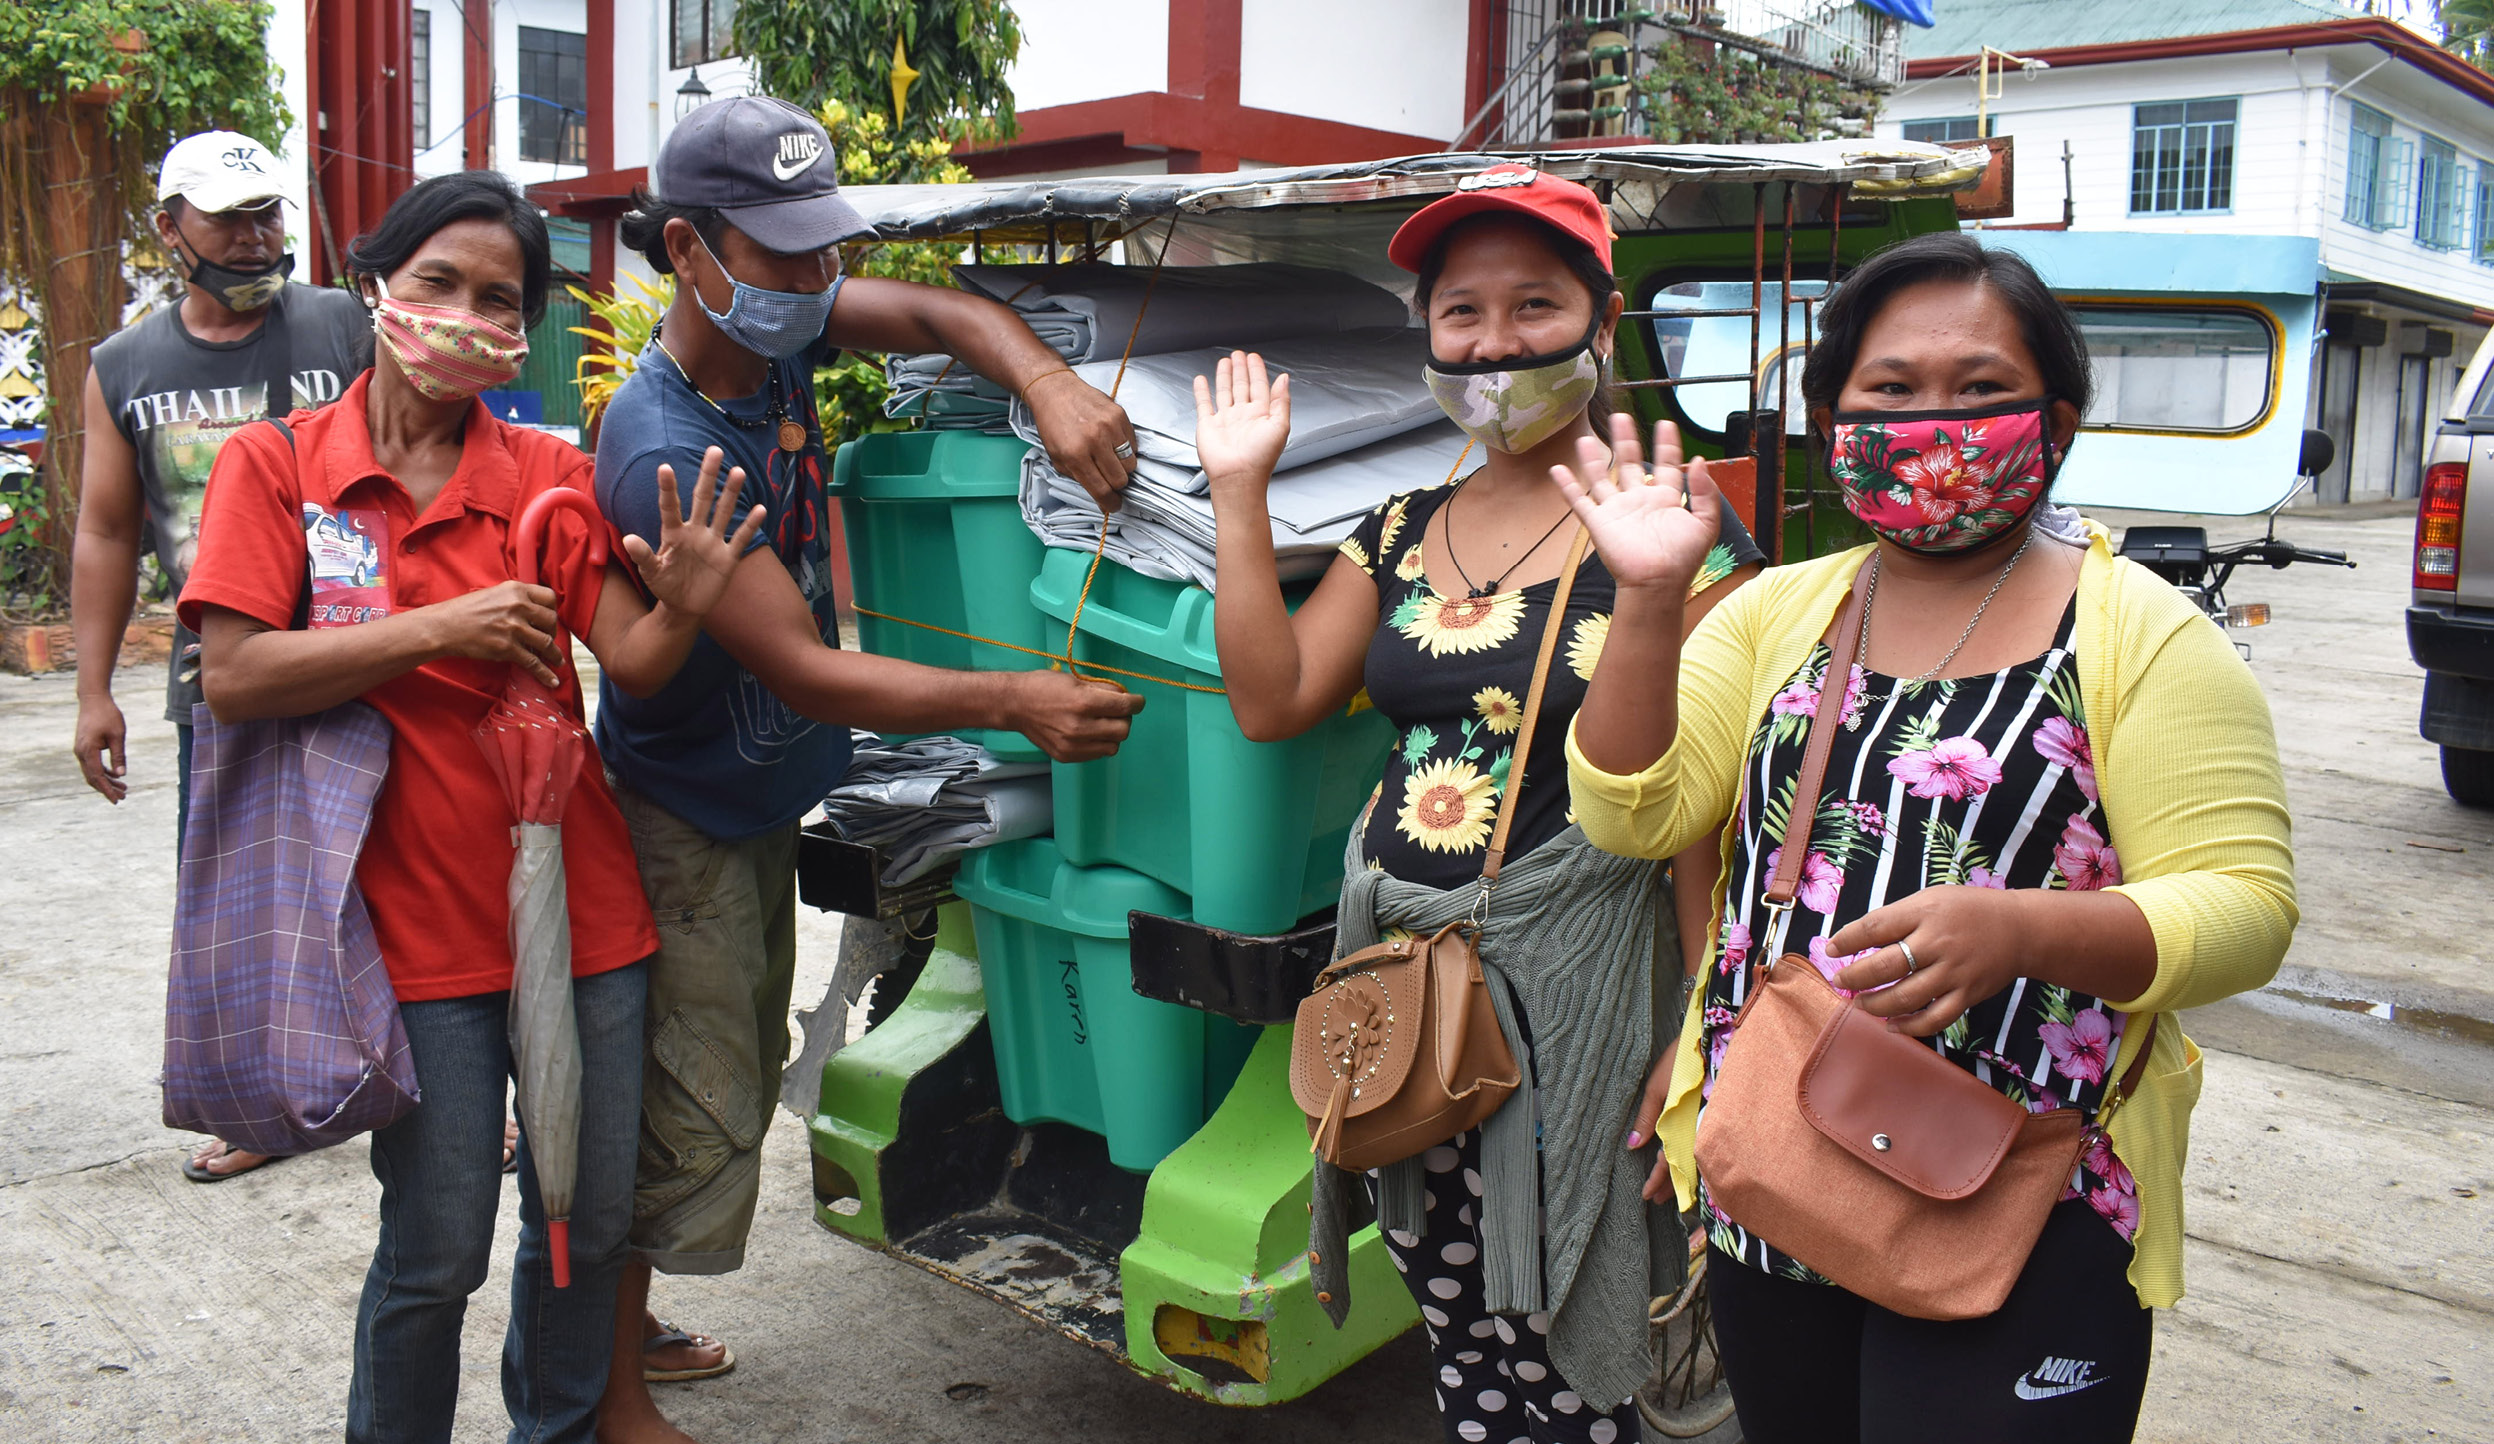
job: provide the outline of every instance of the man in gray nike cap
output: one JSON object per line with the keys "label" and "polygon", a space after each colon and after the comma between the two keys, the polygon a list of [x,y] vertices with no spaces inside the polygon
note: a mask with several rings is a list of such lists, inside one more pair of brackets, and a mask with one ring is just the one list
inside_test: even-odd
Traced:
{"label": "man in gray nike cap", "polygon": [[675,681],[647,699],[602,687],[597,741],[632,834],[663,942],[648,964],[650,1048],[644,1059],[639,1190],[598,1437],[607,1444],[685,1440],[656,1410],[645,1381],[707,1377],[733,1366],[724,1345],[659,1324],[647,1304],[652,1267],[674,1274],[724,1273],[740,1267],[758,1195],[760,1146],[780,1090],[794,962],[795,841],[798,823],[843,776],[853,727],[916,733],[993,727],[1021,731],[1059,760],[1080,761],[1115,751],[1142,699],[1054,672],[958,673],[840,649],[831,588],[824,443],[815,412],[812,373],[840,350],[946,354],[1025,400],[1055,464],[1112,505],[1134,455],[1128,418],[1002,305],[943,287],[844,275],[837,245],[870,230],[838,192],[836,156],[815,118],[778,100],[742,96],[698,108],[666,140],[620,236],[678,285],[659,329],[601,419],[595,478],[601,509],[622,532],[658,539],[657,469],[665,464],[688,490],[713,450],[746,477],[740,505],[768,507],[766,523]]}

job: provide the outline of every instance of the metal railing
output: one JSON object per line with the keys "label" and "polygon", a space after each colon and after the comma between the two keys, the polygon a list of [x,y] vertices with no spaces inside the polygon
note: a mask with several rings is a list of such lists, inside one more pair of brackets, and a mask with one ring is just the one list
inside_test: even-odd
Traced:
{"label": "metal railing", "polygon": [[1771,63],[1795,66],[1873,88],[1893,88],[1904,76],[1900,21],[1850,0],[1663,0],[1622,6],[1613,0],[1510,0],[1495,13],[1503,39],[1499,84],[1449,144],[1449,150],[1518,148],[1589,136],[1640,136],[1650,133],[1636,79],[1651,68],[1659,47],[1695,39],[1744,50]]}

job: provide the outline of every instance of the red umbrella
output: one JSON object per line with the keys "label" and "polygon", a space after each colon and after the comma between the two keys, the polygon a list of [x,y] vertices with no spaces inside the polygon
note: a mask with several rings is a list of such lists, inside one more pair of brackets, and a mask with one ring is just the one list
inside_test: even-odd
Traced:
{"label": "red umbrella", "polygon": [[[474,732],[513,809],[516,852],[509,888],[513,980],[507,1028],[517,1082],[517,1109],[539,1187],[556,1287],[570,1283],[568,1220],[576,1182],[581,1064],[571,978],[571,947],[560,830],[563,810],[589,747],[584,728],[564,709],[555,693],[524,668],[513,667],[504,693]],[[519,581],[538,585],[544,533],[553,513],[565,507],[577,508],[588,522],[591,571],[601,573],[608,556],[605,524],[587,493],[559,487],[541,494],[524,509],[515,536]]]}

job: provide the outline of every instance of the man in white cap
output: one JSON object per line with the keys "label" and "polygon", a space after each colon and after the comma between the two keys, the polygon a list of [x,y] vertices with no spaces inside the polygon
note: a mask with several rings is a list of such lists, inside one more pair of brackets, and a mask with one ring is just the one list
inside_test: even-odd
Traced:
{"label": "man in white cap", "polygon": [[[124,717],[112,696],[112,675],[135,600],[141,539],[149,534],[167,583],[177,592],[187,575],[202,495],[217,451],[230,435],[275,408],[279,414],[333,400],[371,360],[371,321],[353,292],[292,284],[278,161],[258,142],[232,131],[210,131],[179,140],[162,159],[154,224],[159,241],[187,279],[184,296],[95,345],[85,386],[81,501],[73,552],[72,615],[78,656],[75,752],[87,784],[114,804],[127,795]],[[187,821],[192,706],[200,701],[197,638],[177,628],[166,707],[177,729],[177,848]],[[217,1141],[184,1164],[193,1181],[216,1182],[267,1161]]]}

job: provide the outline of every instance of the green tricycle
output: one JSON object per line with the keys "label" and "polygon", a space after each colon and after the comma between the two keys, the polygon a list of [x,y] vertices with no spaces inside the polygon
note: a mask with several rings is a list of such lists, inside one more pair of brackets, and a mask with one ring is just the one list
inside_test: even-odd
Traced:
{"label": "green tricycle", "polygon": [[[1291,1018],[1330,951],[1345,836],[1381,771],[1393,729],[1360,704],[1303,737],[1262,745],[1241,736],[1220,693],[1211,593],[1042,545],[1018,509],[1023,442],[964,429],[871,435],[842,449],[834,464],[863,648],[942,666],[1001,670],[1049,665],[1051,655],[1118,674],[1151,699],[1116,757],[1052,768],[1054,835],[999,844],[906,887],[881,886],[881,858],[823,828],[805,835],[799,881],[807,903],[888,926],[900,964],[881,978],[868,1031],[825,1062],[809,1133],[818,1221],[836,1233],[947,1277],[1178,1390],[1224,1405],[1260,1406],[1301,1396],[1415,1323],[1417,1313],[1372,1224],[1352,1236],[1350,1318],[1335,1329],[1315,1300],[1307,1260],[1311,1159],[1306,1122],[1287,1086]],[[1846,266],[1895,239],[1957,225],[1955,197],[1980,181],[1988,154],[1878,141],[1711,148],[1637,145],[1425,157],[1250,172],[854,189],[846,193],[883,240],[938,241],[1055,264],[1192,265],[1275,260],[1355,272],[1409,292],[1385,260],[1385,239],[1408,214],[1497,163],[1520,161],[1593,187],[1609,203],[1625,311],[1617,382],[1645,423],[1674,419],[1697,453],[1732,461],[1714,472],[1773,561],[1812,556],[1862,539],[1808,453],[1786,393],[1812,338],[1815,305]],[[1658,1429],[1690,1438],[1729,1414],[1684,1321],[1642,1403]],[[1022,738],[977,736],[1001,756],[1036,759]]]}

